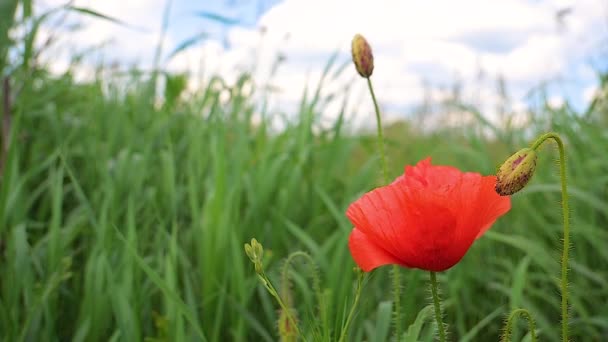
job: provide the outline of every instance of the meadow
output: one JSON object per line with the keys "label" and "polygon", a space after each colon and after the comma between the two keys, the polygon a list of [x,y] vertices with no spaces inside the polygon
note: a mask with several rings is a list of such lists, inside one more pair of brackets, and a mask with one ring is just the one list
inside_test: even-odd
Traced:
{"label": "meadow", "polygon": [[[0,341],[278,341],[278,305],[260,282],[242,246],[254,237],[265,246],[265,270],[276,286],[288,286],[303,332],[313,341],[337,341],[353,301],[356,272],[346,243],[352,226],[344,214],[350,202],[382,183],[375,134],[350,130],[348,113],[345,108],[331,125],[321,125],[320,118],[328,105],[344,96],[319,91],[337,75],[356,71],[332,59],[325,67],[323,82],[303,93],[297,112],[285,119],[283,113],[259,105],[259,88],[249,92],[250,76],[245,72],[234,85],[216,77],[186,96],[186,76],[159,70],[149,73],[135,68],[117,74],[102,65],[92,80],[76,82],[73,69],[55,75],[38,62],[32,39],[10,41],[3,19],[0,69],[4,78],[2,102],[3,140],[0,192]],[[403,168],[431,155],[435,163],[492,175],[503,160],[544,132],[555,131],[563,138],[566,147],[572,230],[570,262],[570,332],[574,341],[608,341],[608,108],[606,92],[608,76],[598,74],[602,90],[583,113],[566,105],[554,109],[542,98],[540,107],[530,108],[525,128],[494,125],[472,110],[475,120],[457,127],[440,126],[430,131],[418,129],[412,118],[388,125],[385,131],[391,180],[403,172]],[[558,341],[560,332],[559,261],[562,231],[559,177],[555,145],[546,144],[530,185],[512,197],[512,208],[470,250],[457,266],[438,274],[450,341],[498,341],[507,314],[515,308],[527,308],[535,319],[540,341]],[[387,268],[380,268],[367,279],[349,333],[348,341],[387,341],[392,337],[391,288]],[[435,334],[425,271],[403,269],[401,310],[406,341],[431,341]],[[287,285],[281,273],[285,257],[298,250],[307,253],[317,265],[313,267],[303,258],[294,260]],[[513,340],[530,340],[524,321],[515,326]],[[157,79],[164,83],[162,103],[155,100]],[[286,126],[278,132],[272,124],[278,117]],[[24,37],[35,35],[35,26]]]}

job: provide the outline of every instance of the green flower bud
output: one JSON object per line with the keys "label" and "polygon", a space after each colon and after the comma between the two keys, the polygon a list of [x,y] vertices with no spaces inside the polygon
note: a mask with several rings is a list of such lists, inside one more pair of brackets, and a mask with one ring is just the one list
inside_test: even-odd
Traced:
{"label": "green flower bud", "polygon": [[506,196],[514,194],[524,188],[533,175],[536,168],[537,155],[535,150],[528,148],[524,148],[514,154],[503,163],[498,170],[497,175],[497,181],[495,189],[498,194],[502,196]]}
{"label": "green flower bud", "polygon": [[250,244],[246,243],[244,246],[245,251],[247,256],[249,257],[252,262],[262,261],[263,255],[263,246],[254,238],[253,237]]}
{"label": "green flower bud", "polygon": [[255,262],[255,257],[252,246],[248,243],[247,242],[244,246],[244,247],[246,254],[252,262]]}
{"label": "green flower bud", "polygon": [[352,59],[355,65],[357,71],[362,77],[367,78],[371,76],[373,72],[374,66],[373,56],[371,48],[366,39],[360,34],[356,34],[352,40],[351,47]]}
{"label": "green flower bud", "polygon": [[252,238],[251,243],[251,247],[252,245],[254,255],[255,255],[260,262],[262,261],[264,252],[262,244],[261,244],[254,238]]}

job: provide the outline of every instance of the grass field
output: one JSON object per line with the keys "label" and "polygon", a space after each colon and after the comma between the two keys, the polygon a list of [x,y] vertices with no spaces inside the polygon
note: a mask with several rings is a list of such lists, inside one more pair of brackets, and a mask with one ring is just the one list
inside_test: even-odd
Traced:
{"label": "grass field", "polygon": [[[349,203],[381,183],[374,135],[349,134],[347,112],[327,128],[320,128],[319,119],[329,99],[312,92],[303,94],[298,112],[280,133],[273,131],[270,123],[278,114],[263,111],[243,89],[249,78],[245,73],[236,85],[225,85],[220,78],[212,80],[188,98],[181,97],[185,79],[161,72],[156,76],[167,82],[164,104],[157,104],[148,74],[134,71],[125,75],[101,73],[91,82],[75,82],[71,70],[61,75],[51,74],[37,62],[30,41],[8,42],[6,28],[2,27],[0,69],[6,77],[2,117],[10,117],[10,143],[3,165],[0,192],[0,341],[276,341],[278,306],[259,281],[242,247],[254,236],[265,246],[266,270],[276,286],[281,286],[281,262],[292,252],[303,250],[316,262],[320,283],[317,292],[308,263],[295,261],[289,287],[302,329],[309,340],[336,341],[352,303],[356,276],[346,242],[352,227],[344,214]],[[455,165],[465,170],[492,174],[503,160],[542,133],[553,130],[561,135],[566,145],[571,203],[572,245],[570,264],[571,336],[576,341],[608,341],[608,113],[607,98],[599,96],[586,113],[544,106],[530,112],[530,125],[519,130],[496,127],[482,120],[460,128],[438,128],[432,132],[418,131],[411,122],[396,123],[386,128],[390,176],[399,176],[405,166],[431,155],[435,163]],[[547,144],[540,155],[538,169],[530,185],[512,198],[513,209],[493,226],[454,268],[439,274],[451,341],[497,341],[506,316],[513,308],[527,308],[535,318],[541,341],[558,341],[560,330],[559,261],[562,231],[559,181],[555,145]],[[385,341],[391,339],[391,291],[387,268],[380,268],[367,281],[348,337],[352,341]],[[413,325],[409,332],[419,340],[431,341],[434,333],[425,271],[403,269],[402,325],[420,324],[420,334]],[[528,339],[524,322],[515,326],[514,340]],[[231,93],[229,101],[219,101],[223,89]]]}

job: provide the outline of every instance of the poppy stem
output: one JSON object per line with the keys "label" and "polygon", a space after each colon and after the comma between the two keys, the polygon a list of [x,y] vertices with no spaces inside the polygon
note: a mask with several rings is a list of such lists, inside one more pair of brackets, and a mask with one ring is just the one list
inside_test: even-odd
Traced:
{"label": "poppy stem", "polygon": [[[381,118],[381,114],[370,77],[366,77],[367,82],[374,106],[377,125],[378,149],[381,161],[381,165],[383,174],[383,179],[384,185],[388,185],[390,182],[384,145],[383,128]],[[391,272],[391,276],[393,283],[393,300],[394,302],[393,311],[395,327],[395,335],[399,341],[402,330],[400,310],[401,306],[400,302],[401,296],[401,288],[400,269],[398,265],[393,265]]]}
{"label": "poppy stem", "polygon": [[568,201],[566,170],[566,162],[563,142],[557,133],[551,132],[544,134],[537,139],[531,148],[535,150],[545,141],[548,139],[553,139],[558,146],[560,161],[560,174],[562,198],[561,205],[562,205],[563,225],[563,246],[561,264],[561,285],[560,289],[561,293],[562,327],[562,341],[568,341],[568,267],[570,244],[569,208]]}
{"label": "poppy stem", "polygon": [[386,158],[384,147],[383,129],[382,125],[381,116],[378,103],[376,99],[375,93],[370,78],[366,78],[369,90],[374,104],[377,126],[378,148],[381,160],[381,164],[383,173],[383,180],[385,185],[389,183],[389,179]]}
{"label": "poppy stem", "polygon": [[440,342],[446,342],[446,335],[445,328],[443,323],[441,306],[438,291],[438,284],[436,278],[436,273],[430,270],[430,281],[431,289],[434,305],[436,322],[439,333],[439,338]]}
{"label": "poppy stem", "polygon": [[536,329],[535,322],[528,310],[524,309],[516,309],[511,312],[508,318],[503,335],[500,342],[508,342],[510,341],[513,325],[515,318],[519,316],[523,316],[527,320],[528,324],[528,328],[532,342],[537,342]]}

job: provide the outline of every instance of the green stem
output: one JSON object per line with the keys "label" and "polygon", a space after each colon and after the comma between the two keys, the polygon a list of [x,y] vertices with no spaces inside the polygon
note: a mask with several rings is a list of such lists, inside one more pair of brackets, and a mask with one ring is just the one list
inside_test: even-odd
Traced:
{"label": "green stem", "polygon": [[446,335],[445,328],[443,323],[442,316],[440,300],[438,292],[438,286],[436,278],[436,273],[430,270],[430,282],[432,295],[434,304],[435,314],[436,321],[439,333],[440,342],[446,342]]}
{"label": "green stem", "polygon": [[531,339],[532,342],[537,342],[536,330],[535,323],[530,313],[525,309],[515,309],[510,314],[502,337],[501,342],[509,342],[512,331],[514,319],[519,316],[523,316],[527,320],[528,324],[528,329],[530,333]]}
{"label": "green stem", "polygon": [[[385,185],[389,184],[388,168],[384,146],[383,128],[379,106],[376,97],[370,77],[366,78],[368,86],[374,106],[377,125],[378,149],[381,160],[381,164],[383,175],[383,181]],[[400,270],[399,265],[392,265],[391,274],[393,285],[394,308],[393,312],[395,325],[395,333],[398,341],[402,331],[400,312],[401,287]]]}
{"label": "green stem", "polygon": [[301,336],[304,341],[306,341],[305,337],[301,334],[298,326],[294,317],[293,316],[291,311],[284,302],[268,278],[263,271],[259,276],[263,283],[263,284],[269,292],[277,301],[282,310],[285,312],[290,323],[294,328],[297,336]]}
{"label": "green stem", "polygon": [[[312,287],[317,298],[318,310],[318,317],[323,323],[327,323],[327,314],[323,294],[321,290],[321,281],[317,264],[309,254],[302,251],[297,251],[290,254],[285,261],[281,274],[281,281],[283,286],[288,286],[283,288],[286,293],[290,287],[289,278],[289,268],[294,259],[298,257],[305,259],[308,263],[310,268],[310,276],[313,282]],[[283,295],[286,299],[287,295]]]}
{"label": "green stem", "polygon": [[562,342],[568,342],[568,267],[570,244],[569,208],[568,203],[568,199],[566,175],[566,162],[563,142],[557,133],[549,132],[539,137],[532,146],[531,148],[535,150],[547,139],[553,139],[558,145],[560,161],[560,172],[562,199],[561,203],[562,207],[563,221],[563,247],[561,263],[561,299],[562,321]]}
{"label": "green stem", "polygon": [[378,104],[373,88],[370,78],[366,78],[369,90],[374,104],[377,125],[378,147],[379,152],[381,159],[381,163],[383,172],[383,176],[384,184],[388,184],[389,182],[388,170],[387,165],[385,152],[384,147],[383,129],[382,127],[381,116]]}
{"label": "green stem", "polygon": [[358,270],[357,285],[354,301],[344,326],[343,325],[342,331],[340,337],[338,341],[341,342],[345,341],[350,324],[356,310],[356,308],[359,302],[361,293],[363,280],[366,274],[360,270]]}

